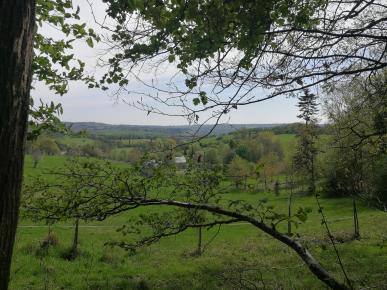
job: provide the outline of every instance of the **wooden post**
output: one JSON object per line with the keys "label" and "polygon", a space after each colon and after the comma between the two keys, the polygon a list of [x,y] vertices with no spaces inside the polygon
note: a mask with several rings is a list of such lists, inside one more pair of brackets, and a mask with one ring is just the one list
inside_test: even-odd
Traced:
{"label": "wooden post", "polygon": [[199,227],[198,230],[198,240],[197,255],[201,255],[202,253],[202,227]]}

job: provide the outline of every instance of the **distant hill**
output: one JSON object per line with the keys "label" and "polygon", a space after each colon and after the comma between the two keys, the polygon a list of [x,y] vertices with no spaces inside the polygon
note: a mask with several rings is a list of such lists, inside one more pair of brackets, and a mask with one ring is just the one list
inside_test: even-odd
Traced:
{"label": "distant hill", "polygon": [[[172,137],[187,138],[196,133],[196,135],[201,136],[208,133],[213,129],[213,125],[204,125],[201,127],[198,125],[157,126],[145,125],[115,125],[91,122],[65,122],[66,126],[70,127],[72,131],[76,132],[85,131],[89,134],[93,135],[106,136],[113,138],[143,138],[166,137]],[[219,136],[243,129],[269,129],[280,126],[287,125],[285,124],[218,124],[211,134]]]}

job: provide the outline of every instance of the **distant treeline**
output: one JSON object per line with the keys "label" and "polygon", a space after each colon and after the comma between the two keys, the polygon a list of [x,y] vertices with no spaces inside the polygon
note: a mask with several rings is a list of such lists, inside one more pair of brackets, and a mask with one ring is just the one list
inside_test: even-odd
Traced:
{"label": "distant treeline", "polygon": [[[259,128],[251,129],[251,131],[256,132],[269,131],[275,134],[275,135],[286,134],[296,134],[300,131],[299,130],[300,123],[292,123],[288,124],[284,124],[272,127],[268,129],[269,128]],[[324,124],[320,124],[319,126],[318,124],[317,132],[315,132],[319,135],[324,134],[329,134],[329,126]]]}
{"label": "distant treeline", "polygon": [[205,125],[201,126],[197,125],[187,126],[189,125],[173,126],[160,126],[138,125],[114,125],[90,122],[74,122],[76,123],[65,122],[66,126],[75,132],[85,132],[89,135],[97,137],[99,136],[108,137],[111,139],[152,139],[158,137],[172,137],[181,139],[190,138],[196,133],[197,136],[201,136],[207,134],[210,130],[214,129],[211,135],[220,136],[243,129],[250,130],[250,129],[265,130],[272,129],[281,126],[287,126],[282,124],[219,124],[213,129],[213,125]]}

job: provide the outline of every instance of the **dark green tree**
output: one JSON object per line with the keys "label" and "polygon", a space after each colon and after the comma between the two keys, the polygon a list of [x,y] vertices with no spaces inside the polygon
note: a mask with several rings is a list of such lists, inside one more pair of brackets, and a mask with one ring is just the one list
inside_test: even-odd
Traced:
{"label": "dark green tree", "polygon": [[354,237],[360,238],[359,220],[357,210],[357,199],[362,199],[382,210],[386,210],[387,200],[385,179],[386,169],[382,164],[386,159],[387,113],[387,104],[385,96],[387,92],[386,79],[386,71],[372,77],[371,84],[361,79],[348,82],[342,82],[337,84],[328,91],[324,104],[325,110],[330,122],[330,130],[332,138],[331,147],[325,155],[323,166],[325,179],[324,189],[327,194],[334,196],[344,196],[351,197],[353,201]]}
{"label": "dark green tree", "polygon": [[317,96],[306,89],[299,99],[298,105],[300,113],[297,117],[303,120],[305,122],[300,125],[298,136],[298,144],[294,159],[295,166],[305,174],[308,176],[308,192],[315,195],[316,189],[316,166],[317,144],[316,146],[317,135],[316,131],[317,127],[317,122],[316,115],[318,111]]}

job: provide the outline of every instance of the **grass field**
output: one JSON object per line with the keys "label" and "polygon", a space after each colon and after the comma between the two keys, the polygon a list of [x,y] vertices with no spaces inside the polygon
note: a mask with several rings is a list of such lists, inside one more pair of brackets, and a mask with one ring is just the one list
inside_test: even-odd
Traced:
{"label": "grass field", "polygon": [[60,136],[60,138],[57,138],[57,141],[62,144],[64,144],[70,146],[76,146],[91,145],[95,143],[95,140],[92,139],[87,137],[71,136]]}
{"label": "grass field", "polygon": [[[164,289],[254,289],[255,286],[268,289],[327,289],[324,285],[312,275],[300,259],[290,249],[251,226],[245,223],[222,226],[219,233],[201,256],[192,255],[196,248],[197,233],[194,229],[175,237],[167,238],[150,247],[139,250],[136,255],[130,255],[122,249],[103,246],[108,241],[130,239],[131,236],[122,237],[117,229],[128,221],[130,217],[141,212],[160,209],[141,208],[111,218],[103,222],[95,222],[82,223],[80,229],[80,256],[74,261],[67,261],[62,257],[71,244],[72,233],[71,222],[53,225],[53,230],[58,239],[58,246],[50,247],[47,252],[40,250],[40,244],[47,234],[48,228],[43,224],[35,224],[27,220],[21,220],[18,231],[11,280],[11,289]],[[357,288],[376,289],[387,289],[387,221],[385,213],[360,205],[359,211],[361,239],[337,244],[349,277],[354,280]],[[314,197],[296,196],[294,200],[294,209],[300,206],[314,209],[306,222],[294,230],[324,266],[342,281],[343,277],[320,220]],[[352,234],[352,200],[343,199],[321,199],[333,235],[344,240]],[[283,192],[277,197],[270,193],[256,193],[230,192],[224,198],[235,199],[244,199],[254,203],[265,196],[278,212],[287,212],[287,193]],[[27,156],[25,170],[26,179],[51,168],[60,167],[65,157],[44,157],[36,169],[32,168],[32,161]],[[204,230],[204,244],[211,240],[218,229]],[[243,286],[238,283],[244,279],[256,284],[248,288],[248,283]]]}

